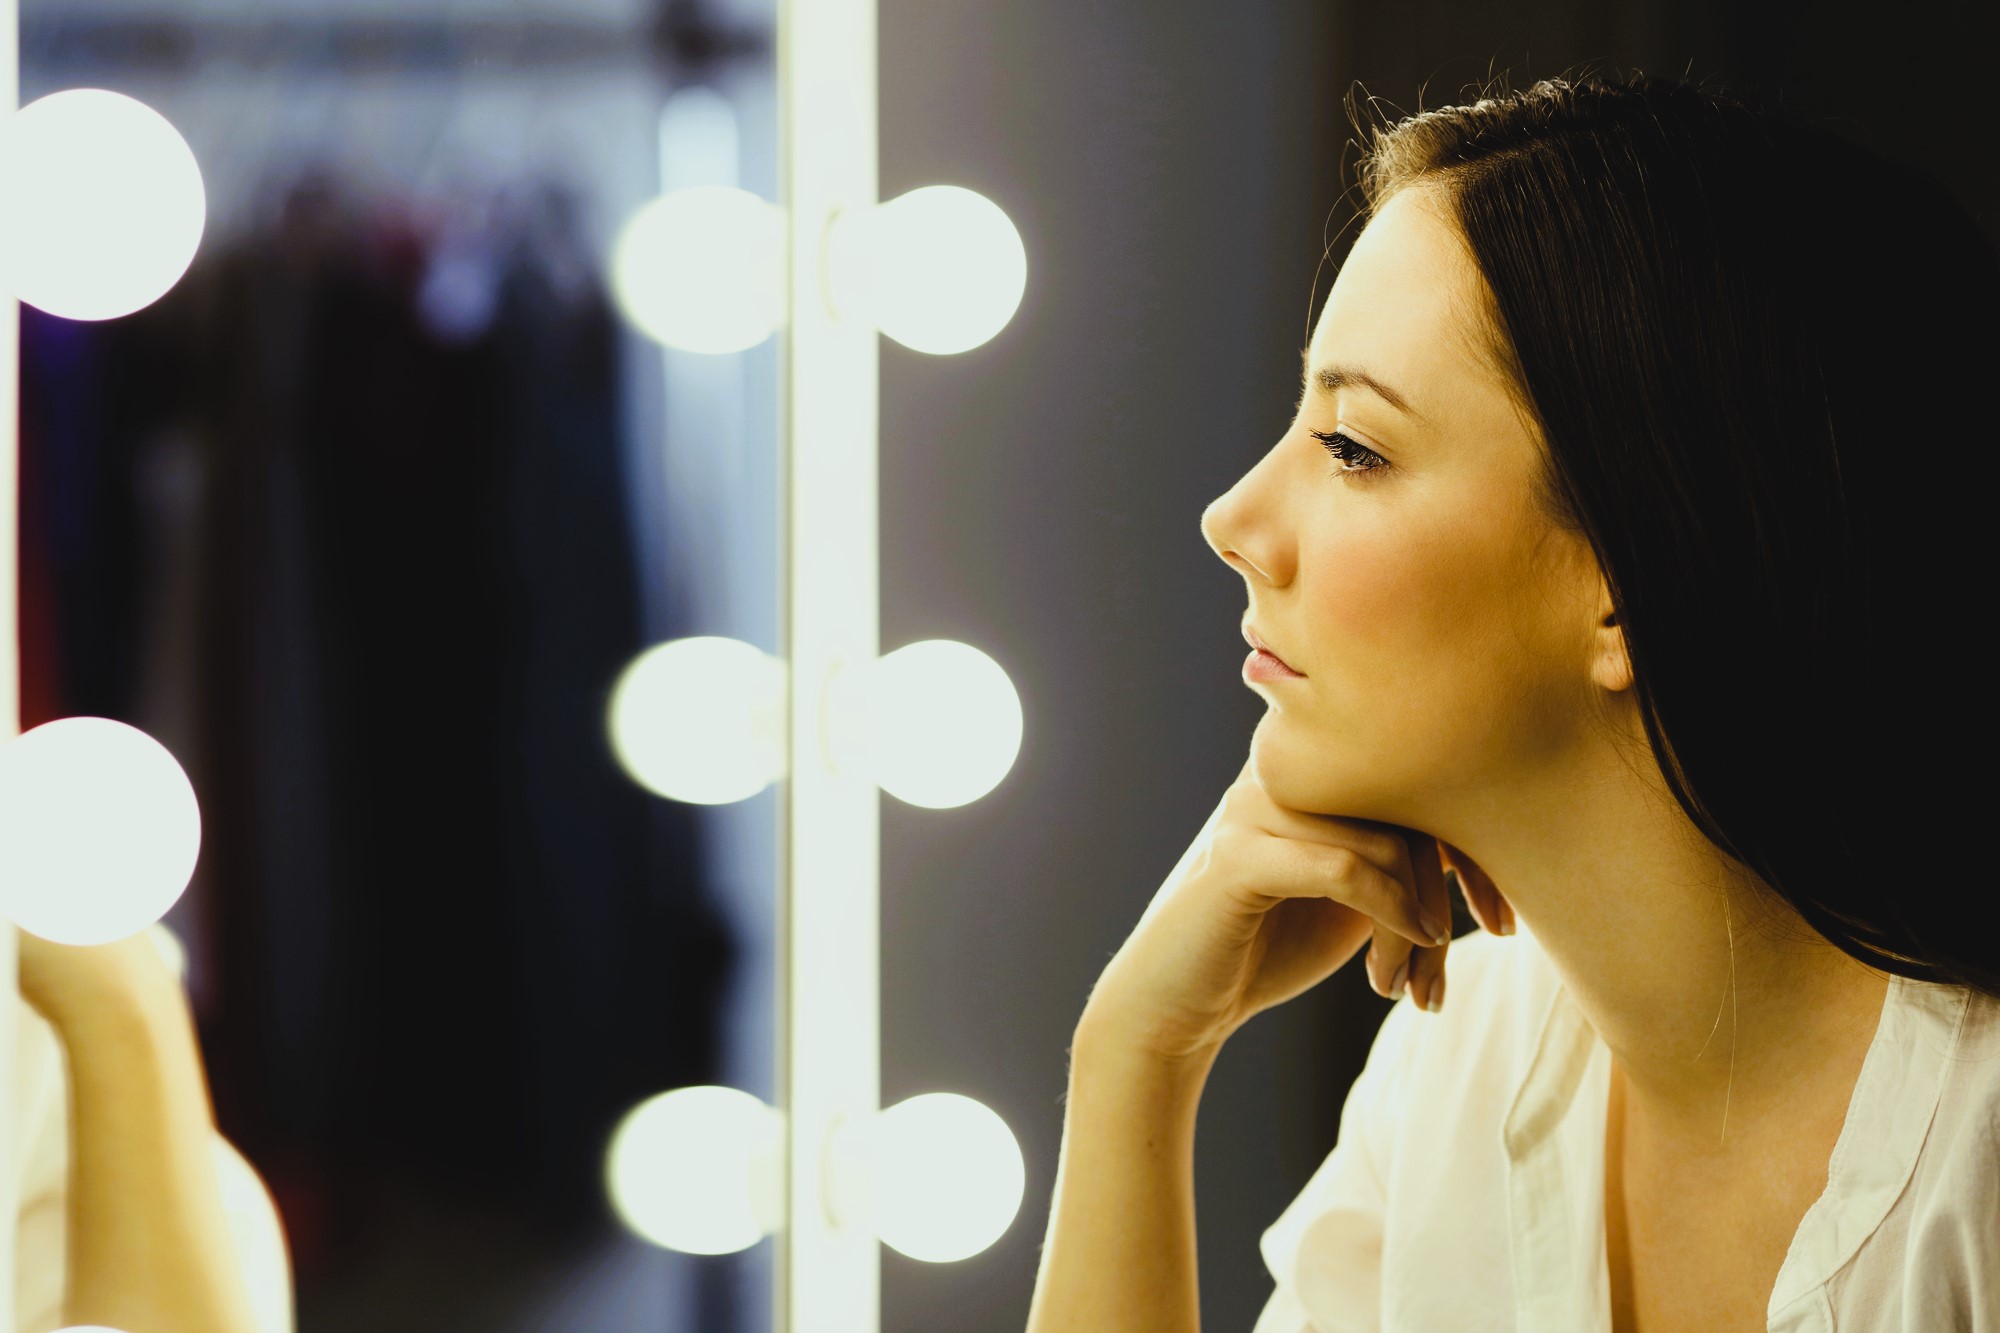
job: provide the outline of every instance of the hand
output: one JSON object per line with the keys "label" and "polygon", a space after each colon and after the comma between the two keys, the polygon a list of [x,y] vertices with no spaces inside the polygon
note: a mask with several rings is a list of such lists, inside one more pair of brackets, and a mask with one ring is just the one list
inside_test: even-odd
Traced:
{"label": "hand", "polygon": [[1296,996],[1325,979],[1382,928],[1425,945],[1449,929],[1449,901],[1436,857],[1413,859],[1407,835],[1389,825],[1296,811],[1279,805],[1264,791],[1247,763],[1146,909],[1134,930],[1107,966],[1086,1006],[1083,1023],[1174,1061],[1210,1055],[1251,1016]]}
{"label": "hand", "polygon": [[14,927],[18,948],[18,986],[21,996],[59,1030],[104,1014],[128,1009],[148,999],[178,988],[178,982],[149,933],[144,931],[108,944],[89,946],[59,944]]}
{"label": "hand", "polygon": [[[1365,965],[1373,988],[1384,997],[1400,998],[1406,987],[1418,1006],[1436,1011],[1442,1004],[1445,984],[1444,961],[1449,946],[1423,947],[1379,925]],[[1413,831],[1405,831],[1418,864],[1429,868],[1432,877],[1441,872],[1447,885],[1455,883],[1480,927],[1492,934],[1506,935],[1514,933],[1514,914],[1510,904],[1480,867],[1452,845]],[[1407,977],[1398,974],[1407,965]]]}

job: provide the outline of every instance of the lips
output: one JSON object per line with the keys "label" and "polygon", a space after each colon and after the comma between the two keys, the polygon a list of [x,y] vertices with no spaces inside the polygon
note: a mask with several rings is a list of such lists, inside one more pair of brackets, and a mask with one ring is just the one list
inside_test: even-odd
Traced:
{"label": "lips", "polygon": [[1261,638],[1253,627],[1248,622],[1244,622],[1241,628],[1245,639],[1248,645],[1275,658],[1288,669],[1302,676],[1304,674],[1286,660]]}

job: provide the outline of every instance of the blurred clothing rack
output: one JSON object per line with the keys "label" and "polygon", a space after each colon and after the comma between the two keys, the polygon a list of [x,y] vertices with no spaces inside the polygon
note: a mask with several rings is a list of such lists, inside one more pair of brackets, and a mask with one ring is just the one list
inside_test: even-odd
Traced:
{"label": "blurred clothing rack", "polygon": [[682,71],[728,62],[772,59],[771,33],[751,25],[725,25],[696,4],[668,3],[657,18],[639,23],[547,17],[445,17],[160,16],[106,8],[30,10],[19,19],[22,62],[46,76],[62,70],[114,67],[145,74],[173,74],[223,62],[249,68],[279,66],[336,72],[459,72],[471,68],[553,69],[650,64]]}

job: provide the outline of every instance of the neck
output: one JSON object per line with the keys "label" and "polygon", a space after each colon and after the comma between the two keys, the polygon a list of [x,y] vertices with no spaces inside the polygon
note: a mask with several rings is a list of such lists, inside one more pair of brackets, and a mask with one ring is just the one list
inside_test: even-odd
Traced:
{"label": "neck", "polygon": [[1821,1089],[1850,1089],[1881,1012],[1888,976],[1843,954],[1703,838],[1667,792],[1657,770],[1605,750],[1540,783],[1512,784],[1449,839],[1487,871],[1557,968],[1576,1004],[1611,1051],[1623,1079],[1628,1106],[1664,1134],[1721,1147],[1783,1132],[1788,1109]]}

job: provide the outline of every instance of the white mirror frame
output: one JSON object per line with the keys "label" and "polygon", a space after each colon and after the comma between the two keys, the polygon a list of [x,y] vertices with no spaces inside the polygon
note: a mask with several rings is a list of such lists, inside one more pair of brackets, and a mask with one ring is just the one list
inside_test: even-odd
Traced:
{"label": "white mirror frame", "polygon": [[835,768],[824,733],[827,688],[842,668],[866,666],[879,656],[878,441],[879,343],[872,324],[836,316],[826,296],[826,239],[834,217],[878,203],[876,0],[780,0],[778,45],[782,202],[790,218],[785,399],[785,657],[791,664],[790,747],[781,866],[779,1102],[788,1120],[787,1219],[777,1237],[774,1324],[785,1333],[879,1333],[881,1252],[872,1228],[832,1208],[833,1144],[842,1123],[870,1119],[879,1109],[879,789],[867,775]]}
{"label": "white mirror frame", "polygon": [[[0,292],[0,744],[19,734],[18,539],[19,304],[11,292]],[[15,1177],[14,1077],[18,1011],[16,939],[10,922],[0,921],[0,1200],[6,1204],[0,1208],[0,1328],[14,1333],[15,1241],[18,1189]],[[10,115],[19,107],[18,0],[0,0],[0,114]]]}
{"label": "white mirror frame", "polygon": [[[784,865],[786,908],[781,929],[779,1102],[789,1122],[788,1225],[778,1235],[776,1322],[785,1333],[879,1333],[879,1247],[870,1227],[834,1216],[827,1187],[832,1143],[842,1123],[866,1119],[879,1111],[879,794],[866,775],[835,770],[822,733],[826,688],[843,665],[871,663],[879,654],[877,478],[879,356],[876,330],[861,321],[839,321],[825,299],[824,242],[833,217],[877,203],[876,15],[873,0],[784,0],[780,9],[779,67],[786,203],[791,218],[785,408],[788,660],[793,664]],[[19,733],[17,558],[19,361],[17,301],[0,292],[0,742]],[[13,932],[0,930],[0,1150],[12,1145],[12,1077],[17,997]],[[18,108],[18,0],[0,0],[0,113]],[[14,1208],[0,1206],[0,1328],[13,1329]],[[11,1150],[0,1151],[0,1200],[16,1197]]]}

